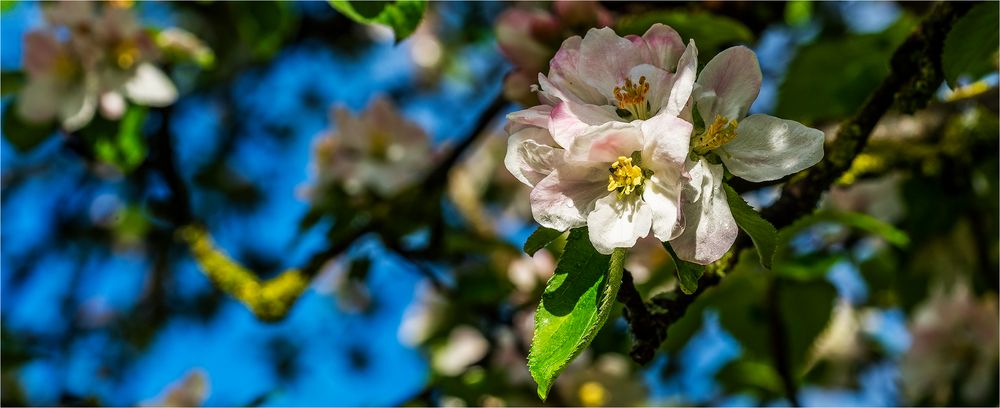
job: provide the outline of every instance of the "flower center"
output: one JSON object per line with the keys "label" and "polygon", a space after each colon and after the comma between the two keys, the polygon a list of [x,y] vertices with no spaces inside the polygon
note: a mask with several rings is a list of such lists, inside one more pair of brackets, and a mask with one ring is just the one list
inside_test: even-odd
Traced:
{"label": "flower center", "polygon": [[613,91],[618,107],[616,113],[624,119],[649,119],[651,107],[646,99],[646,95],[650,88],[650,84],[646,80],[646,76],[640,76],[639,81],[635,84],[630,79],[626,79],[624,85],[619,87],[615,87]]}
{"label": "flower center", "polygon": [[626,196],[637,190],[641,191],[644,180],[649,176],[651,172],[644,171],[637,163],[633,164],[633,157],[619,156],[617,160],[610,165],[609,172],[609,183],[607,188],[608,192],[617,190],[619,199]]}
{"label": "flower center", "polygon": [[114,48],[115,63],[116,62],[120,69],[130,69],[136,61],[139,55],[139,47],[132,41],[123,41]]}
{"label": "flower center", "polygon": [[720,115],[716,115],[715,120],[699,135],[692,140],[692,151],[700,155],[703,155],[731,141],[736,135],[736,131],[738,124],[736,120],[729,121],[724,117]]}
{"label": "flower center", "polygon": [[54,65],[54,70],[57,76],[64,79],[74,79],[78,71],[78,66],[71,56],[65,53],[61,53],[56,58]]}

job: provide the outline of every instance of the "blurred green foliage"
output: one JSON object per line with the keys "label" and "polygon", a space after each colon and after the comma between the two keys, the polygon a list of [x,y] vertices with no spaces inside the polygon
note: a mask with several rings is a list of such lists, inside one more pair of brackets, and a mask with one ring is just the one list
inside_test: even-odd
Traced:
{"label": "blurred green foliage", "polygon": [[902,42],[915,26],[916,20],[905,15],[894,24],[880,33],[859,35],[853,34],[843,37],[817,40],[800,48],[789,66],[786,76],[780,87],[778,101],[774,114],[779,117],[799,121],[807,124],[825,120],[832,120],[845,117],[854,113],[871,92],[889,74],[889,58],[897,46]]}
{"label": "blurred green foliage", "polygon": [[978,5],[956,23],[945,41],[942,57],[942,67],[946,79],[951,86],[955,87],[960,76],[967,75],[974,80],[978,79],[988,73],[997,69],[998,49],[1000,49],[1000,3],[993,1],[989,1]]}

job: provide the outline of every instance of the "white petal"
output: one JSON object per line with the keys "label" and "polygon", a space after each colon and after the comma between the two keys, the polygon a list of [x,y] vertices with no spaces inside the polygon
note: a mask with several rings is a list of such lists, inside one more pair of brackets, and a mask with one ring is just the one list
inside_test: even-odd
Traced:
{"label": "white petal", "polygon": [[561,231],[586,225],[587,215],[593,208],[594,202],[599,198],[607,194],[607,177],[608,173],[606,168],[577,166],[566,165],[555,169],[535,186],[530,194],[530,201],[533,217],[540,225]]}
{"label": "white petal", "polygon": [[565,148],[574,144],[576,139],[582,135],[593,132],[595,128],[611,122],[616,122],[620,120],[616,114],[611,112],[609,108],[586,104],[582,104],[571,101],[563,101],[552,110],[548,124],[548,128],[555,141],[561,146]]}
{"label": "white petal", "polygon": [[646,183],[644,187],[643,199],[651,210],[652,216],[652,226],[655,237],[661,241],[668,241],[677,237],[683,230],[682,218],[679,210],[681,194],[683,186],[681,178],[677,174],[671,175],[654,174]]}
{"label": "white petal", "polygon": [[122,117],[126,108],[125,100],[119,92],[105,92],[100,97],[100,110],[102,115],[106,118],[112,120],[116,120]]}
{"label": "white petal", "polygon": [[529,125],[543,128],[547,128],[549,119],[553,107],[546,105],[539,105],[530,108],[512,112],[507,115],[508,120],[515,123]]}
{"label": "white petal", "polygon": [[88,91],[85,86],[81,85],[65,95],[59,113],[64,129],[71,132],[78,130],[88,124],[92,119],[96,110],[97,102],[97,97],[96,93]]}
{"label": "white petal", "polygon": [[699,111],[706,124],[712,122],[717,114],[729,120],[737,120],[745,116],[749,108],[758,95],[762,80],[762,73],[757,59],[753,51],[744,46],[735,46],[722,51],[706,64],[698,79],[699,90],[696,96]]}
{"label": "white petal", "polygon": [[130,99],[139,104],[147,106],[153,106],[157,107],[166,106],[174,102],[177,97],[177,91],[174,85],[166,75],[160,70],[154,66],[148,63],[143,63],[138,66],[134,75],[124,86],[126,94]]}
{"label": "white petal", "polygon": [[739,122],[736,135],[733,140],[716,150],[731,173],[746,180],[756,182],[778,179],[787,175],[795,173],[818,163],[824,155],[823,149],[824,135],[822,131],[807,127],[797,122],[759,114],[750,116]]}
{"label": "white petal", "polygon": [[664,114],[660,114],[642,123],[641,128],[643,134],[645,145],[643,149],[643,163],[655,171],[661,167],[682,167],[688,154],[692,129],[692,124],[679,118]]}
{"label": "white petal", "polygon": [[637,44],[625,38],[618,36],[611,28],[592,29],[587,32],[580,45],[580,63],[578,67],[581,77],[584,81],[603,95],[610,101],[614,100],[613,89],[623,83],[632,68],[646,62],[641,59],[646,47],[642,44]]}
{"label": "white petal", "polygon": [[573,36],[564,40],[560,48],[552,58],[549,65],[549,74],[545,82],[539,81],[545,91],[562,100],[572,101],[585,104],[607,104],[607,96],[586,82],[581,67],[591,62],[582,58],[580,48],[583,40],[578,36]]}
{"label": "white petal", "polygon": [[697,72],[697,48],[693,38],[682,55],[678,63],[677,70],[672,79],[671,92],[667,95],[667,99],[661,103],[660,115],[664,113],[671,116],[678,116],[681,112],[691,96],[695,81]]}
{"label": "white petal", "polygon": [[641,151],[643,147],[643,136],[641,130],[633,124],[620,122],[609,122],[602,126],[594,127],[588,132],[575,138],[566,148],[565,156],[567,161],[577,161],[601,163],[605,165],[605,169],[620,156],[629,157],[634,151]]}
{"label": "white petal", "polygon": [[649,49],[654,64],[663,69],[669,71],[674,71],[684,50],[684,44],[679,34],[672,27],[657,23],[649,28],[643,35],[642,38]]}
{"label": "white petal", "polygon": [[554,168],[562,165],[564,151],[544,143],[544,139],[551,139],[546,130],[541,128],[529,127],[510,135],[505,160],[505,166],[518,180],[527,185],[533,187],[546,176],[551,173]]}
{"label": "white petal", "polygon": [[722,166],[708,163],[703,157],[688,169],[691,179],[682,193],[681,206],[685,225],[682,234],[669,242],[681,260],[705,265],[718,260],[731,248],[738,234],[738,228],[729,208],[725,193],[721,187],[723,172]]}
{"label": "white petal", "polygon": [[612,192],[595,202],[594,210],[587,216],[587,222],[590,240],[598,252],[606,255],[612,253],[615,248],[632,248],[638,239],[649,234],[652,221],[652,213],[646,203],[634,196],[619,199],[616,192]]}

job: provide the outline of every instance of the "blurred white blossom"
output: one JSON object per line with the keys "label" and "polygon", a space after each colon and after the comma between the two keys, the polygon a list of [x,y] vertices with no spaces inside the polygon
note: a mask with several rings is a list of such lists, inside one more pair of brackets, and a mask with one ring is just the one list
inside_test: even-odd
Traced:
{"label": "blurred white blossom", "polygon": [[[24,68],[29,80],[18,96],[18,113],[28,121],[41,122],[58,119],[65,130],[77,130],[87,125],[98,110],[107,119],[115,120],[121,117],[126,107],[126,100],[145,106],[167,106],[177,99],[177,91],[170,79],[153,64],[159,59],[159,52],[150,36],[138,23],[131,9],[105,4],[97,6],[94,2],[50,2],[43,5],[43,13],[47,25],[25,35]],[[64,39],[58,34],[68,31],[68,38]]]}
{"label": "blurred white blossom", "polygon": [[434,161],[434,155],[427,134],[415,123],[402,116],[388,99],[377,97],[366,110],[358,115],[352,115],[346,108],[338,107],[333,110],[331,118],[336,127],[322,134],[315,144],[313,165],[318,177],[318,185],[311,194],[321,194],[324,188],[331,185],[338,185],[351,195],[372,192],[381,197],[388,198],[421,179]]}
{"label": "blurred white blossom", "polygon": [[982,401],[994,390],[998,380],[996,370],[1000,356],[998,349],[998,322],[997,299],[992,294],[978,300],[966,284],[957,283],[949,289],[937,288],[926,302],[917,309],[910,324],[912,343],[910,348],[902,358],[901,367],[903,390],[910,402],[944,405],[960,401]]}

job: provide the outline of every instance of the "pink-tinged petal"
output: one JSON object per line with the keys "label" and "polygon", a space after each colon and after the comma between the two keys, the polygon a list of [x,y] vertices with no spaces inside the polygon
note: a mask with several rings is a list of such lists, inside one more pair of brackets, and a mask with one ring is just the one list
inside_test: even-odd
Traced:
{"label": "pink-tinged petal", "polygon": [[610,101],[614,100],[614,88],[621,85],[628,76],[631,69],[646,62],[643,58],[645,47],[641,44],[634,43],[628,39],[618,36],[610,27],[601,29],[590,29],[580,44],[580,63],[578,68],[584,81],[603,95]]}
{"label": "pink-tinged petal", "polygon": [[[638,83],[644,76],[650,87],[645,96],[646,100],[650,106],[650,114],[655,113],[660,110],[662,102],[666,100],[671,90],[671,79],[672,75],[666,71],[649,64],[641,64],[631,69],[629,73],[629,77],[633,83]],[[630,118],[634,120],[639,118]]]}
{"label": "pink-tinged petal", "polygon": [[693,90],[697,72],[697,48],[694,40],[692,39],[682,55],[678,63],[677,70],[672,79],[671,90],[665,101],[661,103],[660,114],[666,114],[672,116],[678,116],[690,98]]}
{"label": "pink-tinged petal", "polygon": [[553,85],[544,74],[538,73],[538,85],[532,85],[531,90],[537,94],[539,101],[543,104],[551,106],[556,106],[567,98],[562,93],[562,92]]}
{"label": "pink-tinged petal", "polygon": [[643,136],[641,130],[632,124],[620,122],[610,122],[604,125],[592,128],[590,132],[581,135],[573,140],[571,144],[567,145],[565,157],[567,161],[595,162],[605,165],[605,171],[610,164],[622,156],[629,157],[633,152],[642,150],[643,144]]}
{"label": "pink-tinged petal", "polygon": [[762,81],[762,73],[757,59],[753,51],[744,46],[735,46],[722,51],[706,64],[698,79],[699,91],[695,98],[698,105],[698,109],[706,123],[711,123],[717,114],[729,120],[739,120],[745,116],[751,105],[758,95]]}
{"label": "pink-tinged petal", "polygon": [[757,114],[750,116],[739,122],[735,138],[715,151],[733,175],[755,182],[774,180],[810,167],[820,161],[824,156],[823,146],[825,138],[822,131],[807,127],[797,122],[766,115]]}
{"label": "pink-tinged petal", "polygon": [[508,141],[507,151],[504,162],[506,167],[518,180],[527,185],[533,187],[555,169],[563,164],[563,151],[546,143],[551,137],[544,128],[527,127],[511,135]]}
{"label": "pink-tinged petal", "polygon": [[596,250],[600,253],[607,255],[612,253],[615,248],[632,248],[638,239],[649,235],[652,222],[652,212],[643,200],[633,196],[619,199],[613,191],[595,202],[594,210],[587,216],[587,223],[590,240]]}
{"label": "pink-tinged petal", "polygon": [[724,171],[721,165],[711,164],[701,157],[697,162],[690,164],[689,172],[691,179],[682,191],[681,206],[685,225],[682,234],[669,242],[680,259],[704,265],[718,260],[731,248],[738,234],[738,228],[730,210],[725,193],[721,186]]}
{"label": "pink-tinged petal", "polygon": [[661,168],[683,168],[688,153],[691,135],[693,128],[692,124],[677,117],[661,114],[641,123],[641,128],[645,144],[643,148],[643,163],[656,172]]}
{"label": "pink-tinged petal", "polygon": [[672,27],[657,23],[650,27],[642,37],[649,51],[653,64],[660,68],[670,72],[674,72],[685,47],[681,37]]}
{"label": "pink-tinged petal", "polygon": [[616,122],[621,119],[607,107],[601,107],[593,105],[581,104],[571,101],[563,101],[552,110],[547,126],[553,137],[560,146],[567,148],[575,144],[575,140],[582,135],[593,132],[594,128],[612,122]]}
{"label": "pink-tinged petal", "polygon": [[574,101],[578,103],[602,105],[607,103],[607,97],[599,90],[595,89],[586,81],[585,72],[582,71],[583,67],[593,63],[583,58],[580,48],[583,40],[578,35],[565,39],[560,48],[550,62],[547,83],[543,83],[540,77],[539,82],[544,90],[562,100]]}
{"label": "pink-tinged petal", "polygon": [[534,186],[530,194],[530,201],[533,217],[540,225],[561,231],[586,225],[587,215],[592,211],[595,201],[607,194],[607,169],[593,166],[567,165],[556,169]]}
{"label": "pink-tinged petal", "polygon": [[660,172],[653,175],[645,184],[643,195],[643,199],[652,212],[652,226],[655,237],[661,241],[668,241],[678,237],[683,230],[683,225],[680,210],[681,193],[685,180],[681,179],[678,174],[664,174]]}
{"label": "pink-tinged petal", "polygon": [[177,91],[174,85],[166,75],[158,68],[148,63],[144,63],[137,66],[134,76],[125,83],[124,87],[126,95],[133,101],[141,105],[159,107],[170,105],[177,99]]}
{"label": "pink-tinged petal", "polygon": [[530,108],[512,112],[507,115],[507,119],[511,122],[521,124],[544,128],[548,127],[549,118],[552,111],[552,107],[547,105],[538,105]]}
{"label": "pink-tinged petal", "polygon": [[508,9],[497,18],[496,33],[497,43],[502,53],[512,62],[519,67],[535,72],[543,70],[553,51],[537,40],[532,34],[532,27],[539,24],[556,24],[554,17],[545,11],[538,9],[513,7]]}
{"label": "pink-tinged petal", "polygon": [[106,119],[115,120],[121,118],[125,111],[126,107],[126,102],[122,95],[118,92],[105,92],[100,97],[100,112]]}
{"label": "pink-tinged petal", "polygon": [[59,42],[53,33],[46,31],[34,31],[27,33],[24,37],[23,67],[28,74],[33,76],[51,73],[56,69],[56,65],[58,58],[65,53],[64,47]]}

